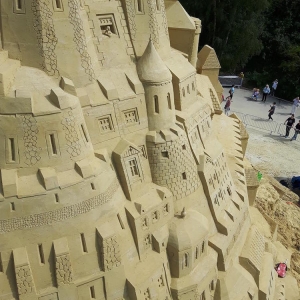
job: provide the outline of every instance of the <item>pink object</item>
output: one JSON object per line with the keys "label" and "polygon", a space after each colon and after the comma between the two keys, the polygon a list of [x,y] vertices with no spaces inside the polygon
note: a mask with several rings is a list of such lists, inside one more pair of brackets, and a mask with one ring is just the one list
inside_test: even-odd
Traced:
{"label": "pink object", "polygon": [[285,263],[278,263],[277,265],[276,263],[275,269],[279,277],[284,278],[286,275],[287,268],[287,264]]}

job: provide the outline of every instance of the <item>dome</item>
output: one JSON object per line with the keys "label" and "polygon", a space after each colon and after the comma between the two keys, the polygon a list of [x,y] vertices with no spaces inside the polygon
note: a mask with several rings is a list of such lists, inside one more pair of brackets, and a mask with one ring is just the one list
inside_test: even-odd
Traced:
{"label": "dome", "polygon": [[173,221],[170,225],[170,231],[169,235],[168,246],[172,247],[180,252],[186,249],[190,249],[191,247],[197,245],[201,241],[203,241],[208,233],[208,221],[206,217],[194,210],[188,210],[184,218],[174,218]]}
{"label": "dome", "polygon": [[139,77],[142,82],[154,83],[171,81],[172,77],[171,73],[157,52],[151,40],[150,40],[146,49],[144,53],[139,60],[137,66],[137,70]]}

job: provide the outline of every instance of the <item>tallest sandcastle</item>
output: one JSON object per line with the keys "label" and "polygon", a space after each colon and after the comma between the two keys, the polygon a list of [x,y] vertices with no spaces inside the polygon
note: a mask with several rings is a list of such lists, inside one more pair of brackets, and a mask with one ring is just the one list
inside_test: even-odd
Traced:
{"label": "tallest sandcastle", "polygon": [[223,116],[219,103],[220,87],[216,77],[220,66],[214,50],[207,46],[197,54],[201,23],[187,14],[177,0],[1,0],[0,103],[0,300],[38,300],[137,299],[142,300],[189,299],[285,299],[285,286],[277,280],[273,267],[277,252],[276,229],[271,239],[266,239],[250,219],[249,210],[258,184],[251,170],[245,170],[243,161],[247,142],[247,133],[238,118]]}

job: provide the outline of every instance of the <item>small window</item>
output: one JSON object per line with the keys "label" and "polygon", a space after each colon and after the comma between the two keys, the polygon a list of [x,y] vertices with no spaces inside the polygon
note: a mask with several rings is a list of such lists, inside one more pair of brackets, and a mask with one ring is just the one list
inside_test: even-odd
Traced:
{"label": "small window", "polygon": [[171,100],[170,93],[167,94],[168,108],[171,109],[172,109]]}
{"label": "small window", "polygon": [[3,270],[3,265],[1,253],[0,251],[0,273],[1,273],[5,272]]}
{"label": "small window", "polygon": [[25,12],[25,5],[24,1],[26,0],[13,0],[14,12],[14,13],[21,14],[25,14],[26,10]]}
{"label": "small window", "polygon": [[15,203],[14,202],[10,202],[10,205],[11,211],[15,211]]}
{"label": "small window", "polygon": [[82,249],[84,253],[87,253],[88,252],[87,249],[85,237],[83,232],[82,234],[81,232],[80,236],[82,245]]}
{"label": "small window", "polygon": [[156,7],[157,11],[160,11],[161,9],[161,5],[160,1],[162,0],[156,0]]}
{"label": "small window", "polygon": [[190,94],[190,86],[188,84],[187,89],[187,93]]}
{"label": "small window", "polygon": [[163,206],[163,212],[165,215],[169,213],[169,206],[170,205],[166,204]]}
{"label": "small window", "polygon": [[40,261],[41,264],[45,264],[45,260],[43,248],[42,244],[38,244],[38,249]]}
{"label": "small window", "polygon": [[183,172],[182,175],[182,177],[185,181],[187,179],[186,172]]}
{"label": "small window", "polygon": [[54,134],[50,134],[49,136],[50,140],[50,143],[52,151],[52,155],[57,155],[57,147],[55,138]]}
{"label": "small window", "polygon": [[124,224],[121,218],[119,213],[118,212],[117,217],[119,222],[122,229],[126,229],[125,228]]}
{"label": "small window", "polygon": [[186,89],[182,88],[182,94],[184,98],[185,96],[185,90]]}
{"label": "small window", "polygon": [[203,291],[200,297],[200,300],[206,300],[205,293],[205,291]]}
{"label": "small window", "polygon": [[202,246],[202,253],[204,253],[205,249],[205,241],[203,241]]}
{"label": "small window", "polygon": [[94,190],[97,188],[95,188],[95,184],[93,183],[91,183],[91,187],[93,191]]}
{"label": "small window", "polygon": [[195,89],[195,85],[193,81],[192,83],[192,89],[194,92]]}
{"label": "small window", "polygon": [[183,260],[183,268],[187,268],[189,264],[189,257],[188,253],[184,253]]}
{"label": "small window", "polygon": [[186,145],[184,143],[182,146],[183,151],[184,150],[186,150]]}
{"label": "small window", "polygon": [[154,97],[154,107],[155,113],[157,113],[158,115],[159,111],[159,106],[158,97],[156,94]]}
{"label": "small window", "polygon": [[195,259],[197,260],[199,257],[199,248],[200,247],[196,246],[195,253]]}
{"label": "small window", "polygon": [[138,13],[143,13],[143,7],[142,0],[136,0],[136,9]]}
{"label": "small window", "polygon": [[83,124],[81,124],[81,126],[82,132],[87,143],[88,142],[89,142],[88,138],[87,133]]}
{"label": "small window", "polygon": [[95,293],[95,289],[94,286],[91,286],[90,289],[90,293],[91,299],[96,299]]}
{"label": "small window", "polygon": [[13,138],[9,138],[9,146],[10,160],[11,162],[15,162],[16,160],[16,154],[15,139]]}
{"label": "small window", "polygon": [[55,0],[55,4],[57,9],[62,9],[62,4],[61,0]]}
{"label": "small window", "polygon": [[214,281],[212,280],[209,286],[211,292],[212,291],[215,289]]}
{"label": "small window", "polygon": [[169,157],[168,151],[163,151],[162,152],[161,151],[162,157],[166,158],[170,158]]}
{"label": "small window", "polygon": [[59,196],[56,192],[55,194],[55,202],[58,203],[59,203]]}
{"label": "small window", "polygon": [[129,165],[129,166],[132,177],[139,176],[139,173],[136,160],[134,159],[128,161]]}

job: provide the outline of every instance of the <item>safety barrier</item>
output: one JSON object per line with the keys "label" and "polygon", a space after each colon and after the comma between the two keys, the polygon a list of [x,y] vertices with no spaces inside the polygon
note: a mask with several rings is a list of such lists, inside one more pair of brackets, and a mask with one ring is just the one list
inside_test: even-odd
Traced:
{"label": "safety barrier", "polygon": [[[273,134],[283,136],[287,135],[286,134],[286,128],[287,128],[285,124],[276,122],[277,121],[271,121],[267,119],[261,118],[257,116],[246,114],[236,111],[231,111],[231,112],[236,114],[246,127],[252,127],[256,129],[268,132],[272,135]],[[294,135],[295,133],[295,128],[290,128],[289,137],[290,140]],[[298,142],[300,142],[300,133],[299,133],[296,140]]]}
{"label": "safety barrier", "polygon": [[237,87],[240,87],[242,84],[243,79],[241,77],[237,76],[219,76],[218,78],[220,82],[223,87],[228,87],[233,85]]}

